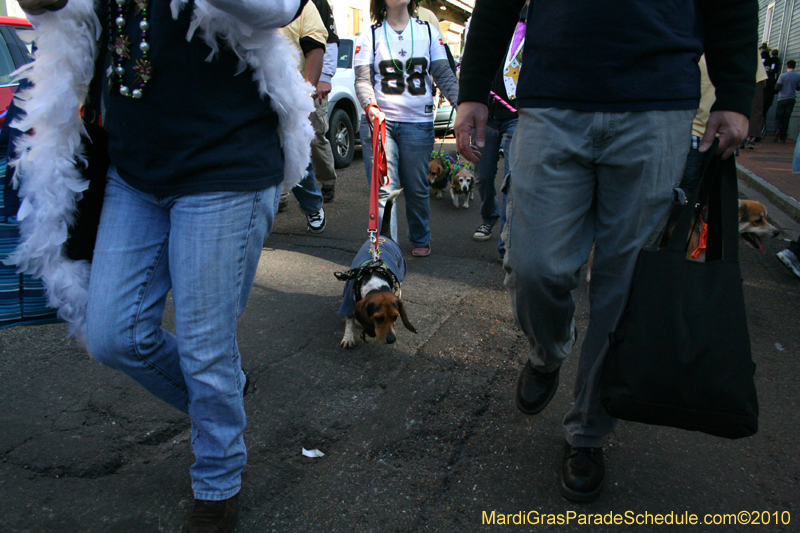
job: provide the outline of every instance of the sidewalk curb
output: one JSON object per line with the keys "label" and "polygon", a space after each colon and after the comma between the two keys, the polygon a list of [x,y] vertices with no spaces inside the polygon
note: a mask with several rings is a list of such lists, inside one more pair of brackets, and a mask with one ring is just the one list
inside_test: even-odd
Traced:
{"label": "sidewalk curb", "polygon": [[754,189],[760,192],[765,196],[777,207],[796,222],[800,223],[800,203],[799,201],[784,193],[774,186],[741,165],[737,162],[737,177],[747,183]]}

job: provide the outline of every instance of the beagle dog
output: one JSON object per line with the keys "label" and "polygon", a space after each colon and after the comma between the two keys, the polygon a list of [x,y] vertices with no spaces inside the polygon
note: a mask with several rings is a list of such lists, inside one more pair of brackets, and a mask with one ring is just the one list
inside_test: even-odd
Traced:
{"label": "beagle dog", "polygon": [[459,206],[459,197],[463,195],[464,199],[463,208],[467,209],[469,206],[469,201],[474,198],[474,193],[473,189],[475,180],[473,174],[467,166],[463,166],[458,171],[455,177],[452,181],[452,185],[450,189],[450,194],[454,205],[457,209]]}
{"label": "beagle dog", "polygon": [[430,157],[428,174],[427,177],[429,186],[432,188],[435,198],[441,199],[443,195],[443,191],[449,187],[451,180],[457,169],[457,163],[455,159],[444,151],[433,151]]}
{"label": "beagle dog", "polygon": [[406,263],[404,255],[397,244],[384,234],[388,235],[392,209],[396,198],[403,189],[398,189],[390,194],[386,202],[381,227],[381,233],[378,237],[380,260],[375,263],[372,259],[372,244],[369,239],[364,243],[353,261],[349,271],[335,273],[336,278],[346,282],[343,294],[343,300],[338,315],[345,317],[345,330],[340,346],[349,349],[355,347],[354,318],[363,326],[362,340],[366,340],[366,336],[373,337],[390,344],[396,342],[395,323],[399,316],[406,329],[418,333],[407,317],[406,309],[401,298],[401,284],[406,274]]}

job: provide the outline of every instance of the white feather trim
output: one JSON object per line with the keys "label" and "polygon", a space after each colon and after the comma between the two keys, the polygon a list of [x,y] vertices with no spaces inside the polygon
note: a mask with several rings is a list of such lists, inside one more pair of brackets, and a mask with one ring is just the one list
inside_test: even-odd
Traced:
{"label": "white feather trim", "polygon": [[[42,278],[48,297],[48,305],[58,309],[58,316],[68,323],[70,333],[85,343],[85,323],[90,267],[89,262],[68,260],[64,252],[69,226],[73,223],[77,202],[88,185],[74,165],[83,159],[81,135],[85,133],[79,113],[93,75],[99,34],[102,28],[94,10],[94,0],[70,0],[66,7],[58,11],[32,17],[37,50],[34,54],[34,61],[19,71],[19,76],[28,78],[33,84],[32,88],[17,93],[17,104],[26,114],[11,125],[22,131],[35,131],[35,135],[23,134],[16,143],[19,158],[9,163],[16,166],[21,206],[17,216],[20,222],[20,244],[5,262],[18,266],[18,271]],[[298,73],[296,52],[276,30],[256,32],[224,12],[212,7],[204,0],[196,0],[192,22],[187,40],[197,31],[211,50],[209,59],[219,52],[219,41],[227,42],[241,60],[241,70],[251,67],[260,93],[269,97],[280,120],[279,132],[285,159],[284,191],[300,181],[310,160],[310,148],[313,132],[308,116],[314,110],[311,96],[313,89]],[[174,18],[187,2],[183,0],[172,0],[171,7]]]}

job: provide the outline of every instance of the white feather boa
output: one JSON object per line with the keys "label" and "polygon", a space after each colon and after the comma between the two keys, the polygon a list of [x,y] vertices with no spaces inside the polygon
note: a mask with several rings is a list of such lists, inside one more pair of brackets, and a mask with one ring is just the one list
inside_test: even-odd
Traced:
{"label": "white feather boa", "polygon": [[[74,221],[77,202],[88,185],[76,168],[76,162],[83,160],[81,137],[85,132],[79,113],[93,75],[101,26],[95,12],[94,0],[70,0],[66,7],[59,11],[32,17],[37,48],[33,62],[19,70],[19,76],[33,81],[33,88],[17,93],[17,104],[26,114],[11,124],[17,129],[36,133],[22,135],[16,144],[18,158],[10,163],[15,166],[21,204],[18,214],[21,243],[5,263],[16,265],[19,271],[42,279],[48,296],[48,306],[58,309],[58,316],[68,323],[70,333],[85,343],[85,322],[90,266],[87,261],[72,261],[63,253],[69,227]],[[226,13],[211,6],[204,0],[195,0],[193,18],[187,40],[197,33],[211,49],[209,60],[219,52],[219,42],[226,42],[241,60],[240,74],[250,67],[261,94],[268,96],[280,120],[279,134],[285,158],[284,190],[288,190],[301,180],[310,159],[310,148],[313,132],[308,116],[314,109],[311,97],[314,88],[305,82],[297,69],[298,59],[296,49],[276,30],[255,32]],[[174,19],[189,0],[172,0],[171,6]]]}

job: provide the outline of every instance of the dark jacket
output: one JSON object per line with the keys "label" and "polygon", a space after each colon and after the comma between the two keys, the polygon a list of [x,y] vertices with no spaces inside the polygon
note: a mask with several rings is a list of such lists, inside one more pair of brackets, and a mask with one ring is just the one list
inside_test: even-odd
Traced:
{"label": "dark jacket", "polygon": [[[517,90],[518,108],[550,107],[588,111],[641,111],[697,108],[700,94],[699,71],[695,61],[705,52],[711,81],[716,88],[716,102],[711,110],[730,110],[749,116],[753,97],[757,46],[758,3],[754,0],[675,0],[668,2],[653,0],[530,0],[523,65]],[[462,64],[460,101],[485,102],[524,0],[477,0]]]}

